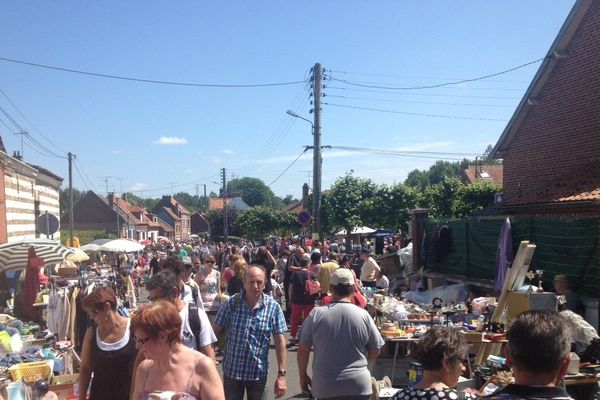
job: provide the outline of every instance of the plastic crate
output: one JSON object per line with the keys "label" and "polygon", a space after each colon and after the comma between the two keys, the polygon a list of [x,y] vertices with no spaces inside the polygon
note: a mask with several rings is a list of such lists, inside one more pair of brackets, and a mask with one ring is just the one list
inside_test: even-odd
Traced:
{"label": "plastic crate", "polygon": [[37,362],[23,363],[17,364],[9,368],[9,371],[14,382],[15,381],[20,381],[21,379],[28,383],[34,382],[40,380],[48,380],[51,376],[52,371],[51,367],[47,361],[39,361]]}

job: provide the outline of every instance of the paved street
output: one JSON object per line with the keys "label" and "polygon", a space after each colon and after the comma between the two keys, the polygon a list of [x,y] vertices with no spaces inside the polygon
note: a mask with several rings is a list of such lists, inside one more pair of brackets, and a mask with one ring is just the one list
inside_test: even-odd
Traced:
{"label": "paved street", "polygon": [[[298,372],[296,357],[296,348],[294,347],[288,350],[288,358],[287,379],[288,391],[284,398],[285,399],[306,399],[306,396],[302,395],[299,383]],[[275,398],[273,392],[273,385],[277,372],[277,366],[275,350],[274,346],[272,344],[269,354],[269,365],[268,394],[267,399],[271,400]],[[289,333],[286,333],[286,337],[289,342]],[[309,374],[311,374],[310,363],[309,365]],[[219,365],[219,371],[221,374],[221,369]]]}
{"label": "paved street", "polygon": [[[296,347],[288,349],[288,356],[287,379],[288,389],[284,399],[304,399],[308,397],[302,395],[299,383],[298,372],[296,357]],[[277,374],[277,369],[276,354],[274,346],[272,344],[269,354],[269,368],[268,393],[267,400],[274,400],[273,386],[274,380]],[[140,296],[139,303],[146,303],[148,295],[146,289],[142,286]],[[289,342],[289,331],[286,335],[286,342]],[[220,374],[222,375],[222,369],[219,364],[218,369]],[[311,367],[309,362],[309,374],[311,374]]]}

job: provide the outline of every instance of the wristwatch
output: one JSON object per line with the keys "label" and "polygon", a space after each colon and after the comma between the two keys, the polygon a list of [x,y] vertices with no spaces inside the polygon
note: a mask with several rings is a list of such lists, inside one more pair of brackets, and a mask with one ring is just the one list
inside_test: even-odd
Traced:
{"label": "wristwatch", "polygon": [[283,377],[285,377],[287,372],[286,370],[279,370],[278,372],[278,376]]}

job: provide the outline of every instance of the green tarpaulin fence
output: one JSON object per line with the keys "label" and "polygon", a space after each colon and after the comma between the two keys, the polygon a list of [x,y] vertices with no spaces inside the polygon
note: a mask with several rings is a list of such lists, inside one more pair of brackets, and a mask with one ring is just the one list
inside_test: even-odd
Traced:
{"label": "green tarpaulin fence", "polygon": [[[521,240],[528,240],[537,246],[531,263],[532,269],[544,269],[543,285],[546,290],[553,290],[553,277],[557,274],[567,274],[572,287],[577,293],[595,297],[599,296],[600,270],[598,263],[598,219],[592,218],[566,220],[535,218],[521,218],[511,220],[514,255]],[[425,219],[426,238],[424,251],[426,268],[437,272],[473,278],[494,280],[495,274],[496,247],[503,220],[441,220]]]}

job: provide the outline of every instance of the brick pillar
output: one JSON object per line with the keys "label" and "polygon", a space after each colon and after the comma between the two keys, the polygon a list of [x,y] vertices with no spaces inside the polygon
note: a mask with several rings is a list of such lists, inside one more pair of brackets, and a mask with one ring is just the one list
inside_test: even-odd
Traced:
{"label": "brick pillar", "polygon": [[424,219],[428,217],[429,209],[418,208],[410,211],[411,223],[410,225],[413,249],[413,270],[417,270],[422,266],[421,257],[422,248],[421,250],[424,232]]}

